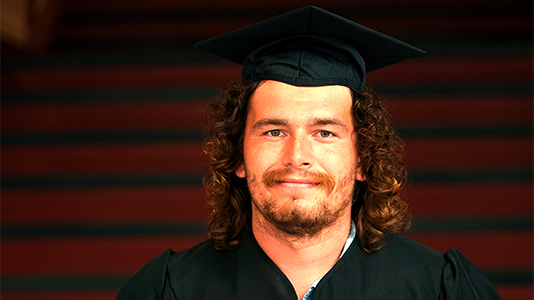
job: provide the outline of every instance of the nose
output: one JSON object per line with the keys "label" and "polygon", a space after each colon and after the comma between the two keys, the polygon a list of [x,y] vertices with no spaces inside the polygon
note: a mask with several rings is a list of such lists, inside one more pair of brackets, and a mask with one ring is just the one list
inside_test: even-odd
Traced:
{"label": "nose", "polygon": [[309,168],[313,165],[313,151],[311,141],[304,135],[297,134],[289,138],[285,146],[283,157],[283,162],[284,166],[289,167],[304,169]]}

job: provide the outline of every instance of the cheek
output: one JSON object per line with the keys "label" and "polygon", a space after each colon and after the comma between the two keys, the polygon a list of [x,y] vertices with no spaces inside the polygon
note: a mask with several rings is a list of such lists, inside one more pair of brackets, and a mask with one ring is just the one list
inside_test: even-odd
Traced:
{"label": "cheek", "polygon": [[338,147],[330,148],[332,147],[323,147],[320,149],[316,149],[315,154],[316,152],[316,159],[321,160],[327,160],[331,163],[337,165],[342,165],[345,169],[352,165],[356,167],[357,160],[357,156],[356,151],[350,143],[345,145],[341,145]]}
{"label": "cheek", "polygon": [[258,174],[263,172],[267,169],[274,165],[279,158],[280,154],[274,145],[262,145],[256,144],[252,146],[253,142],[248,148],[246,144],[244,149],[248,149],[244,153],[244,162],[246,166],[246,171],[249,172]]}
{"label": "cheek", "polygon": [[356,151],[352,149],[343,147],[343,148],[334,149],[330,149],[325,151],[321,151],[317,152],[316,161],[321,161],[321,165],[326,169],[324,170],[336,178],[341,179],[341,178],[354,177],[354,179],[358,180],[359,171],[357,168],[358,161],[357,160]]}
{"label": "cheek", "polygon": [[272,160],[280,157],[281,150],[283,146],[277,143],[270,143],[254,142],[252,141],[249,146],[245,154],[245,159],[261,164],[264,161],[268,160]]}

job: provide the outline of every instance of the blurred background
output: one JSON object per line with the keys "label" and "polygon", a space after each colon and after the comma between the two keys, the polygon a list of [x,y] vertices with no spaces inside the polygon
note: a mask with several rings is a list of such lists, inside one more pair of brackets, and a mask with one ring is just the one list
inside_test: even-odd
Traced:
{"label": "blurred background", "polygon": [[168,248],[180,251],[206,239],[204,224],[208,213],[204,205],[201,108],[222,84],[239,77],[241,67],[192,48],[193,43],[311,3],[426,50],[429,55],[370,73],[367,82],[387,98],[392,118],[404,140],[411,179],[404,195],[413,208],[414,225],[407,235],[441,251],[456,247],[474,261],[494,283],[504,299],[533,299],[533,116],[532,1],[516,0],[375,0],[259,1],[85,0],[2,0],[1,5],[1,168],[1,286],[3,299],[113,299],[126,280],[152,258]]}

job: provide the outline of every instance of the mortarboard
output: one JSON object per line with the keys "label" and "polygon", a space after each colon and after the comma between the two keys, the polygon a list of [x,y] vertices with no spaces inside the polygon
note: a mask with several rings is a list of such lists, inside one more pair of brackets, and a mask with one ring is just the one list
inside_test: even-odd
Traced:
{"label": "mortarboard", "polygon": [[408,44],[358,24],[315,6],[307,6],[206,40],[195,44],[195,46],[232,61],[242,64],[242,77],[260,80],[275,80],[298,86],[343,85],[361,93],[365,87],[365,73],[425,54],[425,52]]}

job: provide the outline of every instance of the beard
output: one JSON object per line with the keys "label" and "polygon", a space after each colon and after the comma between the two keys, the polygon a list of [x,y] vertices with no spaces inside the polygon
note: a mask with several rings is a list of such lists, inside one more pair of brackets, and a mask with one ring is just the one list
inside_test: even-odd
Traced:
{"label": "beard", "polygon": [[[290,199],[276,199],[269,191],[286,176],[297,172],[292,169],[286,168],[267,171],[262,177],[261,183],[253,176],[247,179],[252,198],[252,203],[265,220],[280,233],[288,237],[299,239],[315,237],[321,232],[336,222],[351,205],[355,186],[355,171],[340,180],[337,184],[334,178],[326,173],[306,171],[298,171],[299,178],[305,178],[315,184],[318,191],[314,194],[315,199],[303,199],[310,196],[303,196],[297,191],[289,195],[283,196]],[[312,201],[316,202],[312,205],[308,205]],[[322,189],[323,194],[319,193]]]}

